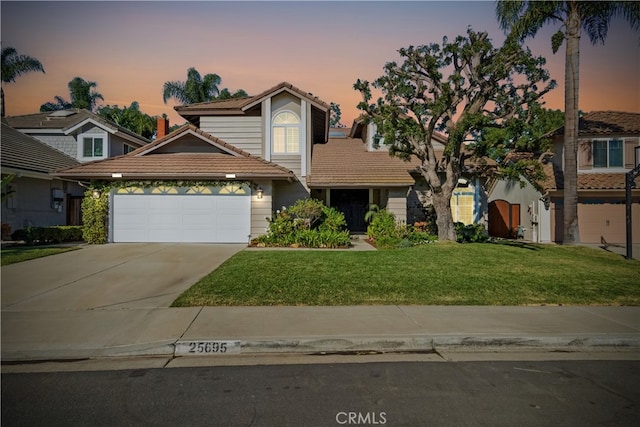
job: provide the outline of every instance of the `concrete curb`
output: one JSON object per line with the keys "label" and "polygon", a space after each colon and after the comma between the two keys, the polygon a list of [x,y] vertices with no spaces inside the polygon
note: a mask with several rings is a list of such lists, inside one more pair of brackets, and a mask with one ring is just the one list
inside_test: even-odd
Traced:
{"label": "concrete curb", "polygon": [[[425,335],[340,337],[334,336],[307,338],[300,337],[240,339],[241,349],[236,355],[285,354],[364,353],[421,353],[436,352],[440,350],[453,350],[474,351],[499,350],[503,351],[528,349],[541,350],[587,351],[596,349],[623,350],[640,350],[640,338],[637,334],[589,335],[552,336],[482,335],[471,336],[465,335],[449,335],[429,336]],[[217,356],[210,354],[176,354],[176,348],[179,343],[184,343],[199,340],[172,340],[167,341],[97,348],[58,348],[3,351],[2,358],[3,363],[76,360],[117,357],[146,357],[153,356],[176,357],[188,357]],[[199,341],[215,341],[218,339],[204,338]],[[226,357],[234,357],[229,353]]]}

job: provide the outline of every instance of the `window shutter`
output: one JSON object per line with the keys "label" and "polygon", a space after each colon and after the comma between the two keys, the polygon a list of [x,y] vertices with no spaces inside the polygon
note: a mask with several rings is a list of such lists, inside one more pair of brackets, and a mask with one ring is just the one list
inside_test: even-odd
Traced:
{"label": "window shutter", "polygon": [[581,141],[578,146],[578,164],[579,169],[592,169],[593,165],[592,156],[592,147],[593,141]]}
{"label": "window shutter", "polygon": [[638,146],[638,138],[626,138],[624,145],[625,149],[624,158],[624,164],[625,168],[631,169],[635,166],[634,161],[635,163],[635,147]]}

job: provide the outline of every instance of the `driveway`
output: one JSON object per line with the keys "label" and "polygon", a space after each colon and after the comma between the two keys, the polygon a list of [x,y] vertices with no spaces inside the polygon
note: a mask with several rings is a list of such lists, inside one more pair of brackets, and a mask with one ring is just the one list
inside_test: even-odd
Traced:
{"label": "driveway", "polygon": [[242,244],[145,244],[114,244],[85,246],[78,250],[2,267],[2,311],[53,311],[168,307],[180,294],[230,257],[247,246]]}

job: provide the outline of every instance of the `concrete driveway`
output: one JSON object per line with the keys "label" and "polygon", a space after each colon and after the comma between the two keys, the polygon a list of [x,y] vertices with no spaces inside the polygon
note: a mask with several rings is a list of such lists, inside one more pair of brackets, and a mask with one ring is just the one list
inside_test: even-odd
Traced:
{"label": "concrete driveway", "polygon": [[247,246],[240,244],[114,244],[85,246],[78,250],[2,267],[1,311],[50,311],[168,307],[180,294],[230,257]]}

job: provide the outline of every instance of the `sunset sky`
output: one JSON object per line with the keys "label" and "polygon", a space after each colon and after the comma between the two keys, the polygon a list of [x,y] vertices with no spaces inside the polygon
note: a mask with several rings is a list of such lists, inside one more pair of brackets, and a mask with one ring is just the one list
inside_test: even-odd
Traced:
{"label": "sunset sky", "polygon": [[[97,89],[105,98],[99,105],[127,105],[137,100],[142,110],[151,116],[167,113],[173,125],[185,122],[173,109],[175,102],[162,103],[162,84],[169,80],[185,81],[188,67],[195,67],[201,74],[216,73],[223,79],[220,88],[243,89],[252,95],[286,81],[329,102],[340,103],[343,123],[349,126],[358,114],[356,107],[361,98],[352,88],[357,78],[371,80],[381,76],[385,62],[399,59],[397,49],[407,46],[441,42],[444,35],[451,38],[464,33],[469,25],[476,31],[487,31],[496,46],[505,39],[495,19],[495,2],[484,1],[462,2],[415,1],[411,2],[268,2],[232,2],[212,1],[190,2],[132,2],[110,1],[57,2],[1,1],[1,45],[41,60],[47,74],[30,73],[5,86],[7,116],[39,112],[40,105],[59,95],[69,100],[67,83],[76,76],[98,83]],[[622,19],[612,21],[606,45],[592,46],[584,34],[581,43],[580,110],[610,110],[640,112],[640,36],[632,32]],[[564,46],[554,56],[551,51],[551,35],[559,28],[548,26],[526,43],[534,53],[547,58],[547,66],[559,86],[545,98],[549,108],[563,108]]]}

